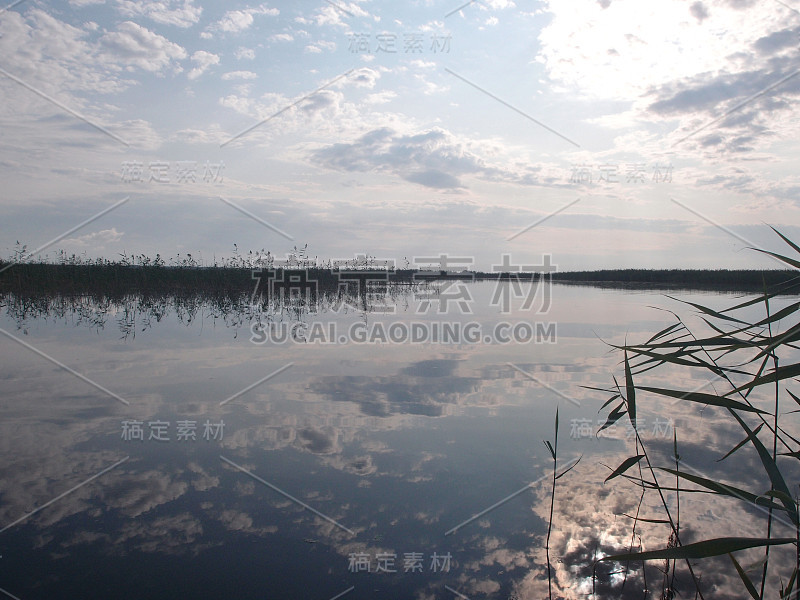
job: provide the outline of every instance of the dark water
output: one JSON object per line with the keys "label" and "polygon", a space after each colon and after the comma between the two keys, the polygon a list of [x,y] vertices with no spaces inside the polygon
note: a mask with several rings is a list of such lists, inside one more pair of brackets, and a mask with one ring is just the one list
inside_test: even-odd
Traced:
{"label": "dark water", "polygon": [[[48,307],[23,313],[18,305],[6,306],[2,317],[0,419],[0,589],[16,598],[348,598],[539,598],[547,596],[545,541],[549,515],[552,460],[543,440],[552,440],[557,407],[560,421],[558,469],[582,461],[558,482],[551,546],[555,590],[564,597],[587,597],[591,591],[593,558],[641,544],[648,550],[666,545],[668,532],[656,525],[640,525],[632,539],[630,515],[638,508],[639,492],[628,482],[602,484],[609,471],[634,451],[631,428],[623,425],[595,437],[606,395],[580,386],[609,386],[622,370],[605,342],[643,341],[674,319],[650,305],[685,311],[689,324],[701,325],[684,306],[656,292],[630,292],[555,285],[547,307],[542,296],[523,308],[526,291],[505,308],[497,303],[495,283],[469,284],[468,313],[456,300],[441,314],[436,300],[424,313],[413,293],[401,294],[378,311],[328,305],[317,313],[261,315],[262,322],[273,321],[272,340],[251,328],[253,315],[200,302],[159,303],[131,297],[123,304]],[[715,461],[741,438],[717,408],[640,400],[640,432],[656,458],[667,465],[675,429],[686,461],[699,471],[769,489],[751,478],[760,469],[747,451],[722,466]],[[687,537],[763,534],[763,514],[721,498],[683,504]],[[643,597],[641,568],[627,578],[598,569],[599,597]],[[735,580],[715,562],[703,574],[713,597],[737,597]],[[648,380],[651,385],[697,387],[709,381],[708,374],[688,373],[678,383],[664,370]],[[732,303],[732,296],[678,294],[681,298],[720,307]],[[657,515],[658,504],[650,497],[641,505],[642,515]],[[652,568],[647,586],[657,591],[660,574]],[[677,583],[689,594],[691,583],[684,574]]]}

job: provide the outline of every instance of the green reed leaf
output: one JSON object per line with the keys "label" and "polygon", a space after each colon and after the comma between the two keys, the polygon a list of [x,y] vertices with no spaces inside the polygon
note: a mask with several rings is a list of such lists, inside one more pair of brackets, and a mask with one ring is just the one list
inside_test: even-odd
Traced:
{"label": "green reed leaf", "polygon": [[794,538],[758,538],[724,537],[699,542],[682,546],[651,551],[610,555],[598,560],[603,561],[626,561],[678,559],[694,559],[718,556],[749,548],[777,545],[790,544],[794,542]]}
{"label": "green reed leaf", "polygon": [[638,389],[661,395],[677,398],[700,403],[749,412],[766,414],[766,411],[748,405],[739,401],[711,394],[700,392],[691,392],[644,386],[638,386]]}
{"label": "green reed leaf", "polygon": [[637,455],[635,456],[629,457],[622,462],[605,480],[604,483],[608,481],[617,477],[625,472],[630,468],[639,462],[645,455]]}

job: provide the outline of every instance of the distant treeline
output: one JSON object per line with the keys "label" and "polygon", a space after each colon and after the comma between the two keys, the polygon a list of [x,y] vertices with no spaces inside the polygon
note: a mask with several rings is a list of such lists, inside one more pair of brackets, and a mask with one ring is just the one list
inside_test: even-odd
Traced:
{"label": "distant treeline", "polygon": [[763,291],[764,287],[773,288],[784,284],[791,287],[799,284],[797,270],[743,270],[709,269],[697,270],[675,269],[609,269],[607,270],[560,272],[551,274],[554,281],[576,283],[595,284],[609,286],[617,284],[623,287],[641,287],[645,286],[662,287],[676,287],[690,289],[718,289],[744,291]]}
{"label": "distant treeline", "polygon": [[340,289],[344,284],[358,289],[367,280],[373,285],[421,284],[449,279],[472,280],[516,279],[537,280],[546,276],[555,282],[614,287],[709,289],[741,291],[756,291],[782,284],[794,285],[797,272],[789,270],[662,270],[632,269],[560,272],[543,275],[536,273],[521,273],[451,272],[431,270],[403,269],[384,270],[367,268],[335,269],[318,267],[259,269],[251,267],[227,266],[202,267],[197,266],[137,265],[109,262],[97,264],[14,263],[0,260],[0,293],[55,294],[69,295],[98,294],[113,296],[133,293],[192,292],[227,295],[253,292],[258,284],[265,294],[271,281],[274,289],[314,287],[321,291]]}

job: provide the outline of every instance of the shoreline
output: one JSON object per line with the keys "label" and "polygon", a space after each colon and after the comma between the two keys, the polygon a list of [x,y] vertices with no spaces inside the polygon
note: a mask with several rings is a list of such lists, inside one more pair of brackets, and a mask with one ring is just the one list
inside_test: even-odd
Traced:
{"label": "shoreline", "polygon": [[426,284],[447,281],[538,281],[544,277],[552,283],[612,289],[651,290],[686,290],[732,292],[763,292],[765,287],[786,294],[797,293],[800,279],[794,270],[660,269],[609,269],[594,271],[569,271],[546,274],[531,272],[520,273],[452,272],[431,270],[371,268],[367,265],[335,269],[311,265],[273,269],[257,266],[210,266],[135,265],[115,263],[91,264],[13,263],[0,260],[0,294],[109,295],[136,293],[149,294],[190,293],[218,295],[236,295],[253,292],[256,285],[268,282],[283,288],[311,288],[328,292],[347,287],[358,289],[367,281],[375,288]]}

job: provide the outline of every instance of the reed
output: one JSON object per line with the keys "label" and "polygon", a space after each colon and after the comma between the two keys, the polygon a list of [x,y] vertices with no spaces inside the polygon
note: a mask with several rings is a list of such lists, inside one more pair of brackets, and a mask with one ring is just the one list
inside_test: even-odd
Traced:
{"label": "reed", "polygon": [[[800,339],[800,302],[794,302],[779,310],[772,309],[776,296],[796,296],[800,282],[800,247],[773,227],[774,232],[794,251],[789,256],[759,249],[793,268],[791,277],[770,286],[765,280],[757,296],[720,310],[687,301],[685,305],[698,311],[709,331],[698,335],[674,312],[675,321],[643,343],[611,345],[621,355],[622,376],[607,388],[590,388],[611,394],[602,409],[607,411],[606,427],[628,418],[635,433],[635,453],[615,468],[606,480],[633,482],[643,495],[651,494],[663,513],[663,519],[649,521],[664,523],[669,540],[665,547],[655,550],[619,553],[601,558],[594,566],[605,560],[626,565],[634,561],[659,561],[664,565],[661,598],[674,598],[676,573],[688,573],[696,597],[702,598],[711,591],[704,588],[701,572],[703,558],[728,557],[731,571],[741,582],[741,595],[759,600],[772,595],[767,583],[780,580],[780,598],[799,598],[797,580],[800,569],[800,523],[797,498],[798,482],[790,480],[789,473],[800,459],[800,440],[793,436],[785,421],[792,412],[785,409],[787,403],[800,405],[798,394],[792,390],[800,376],[800,362],[793,362]],[[656,398],[718,407],[743,436],[719,461],[733,460],[749,446],[756,455],[763,475],[754,474],[740,483],[703,476],[679,457],[677,433],[673,441],[673,457],[669,463],[657,465],[637,426],[636,411],[641,402]],[[685,544],[679,516],[709,496],[724,498],[742,504],[763,531],[760,537],[716,537]],[[724,389],[710,393],[679,386],[664,388],[639,383],[647,372],[651,375],[667,368],[672,382],[689,381],[684,372],[705,371],[721,381]],[[792,569],[777,574],[778,567],[771,559],[774,545],[792,547]],[[742,566],[736,553],[759,549],[763,562],[755,572]],[[776,536],[776,519],[789,524],[793,535]],[[745,312],[761,307],[759,318],[746,318]],[[678,502],[675,506],[666,500],[673,493]],[[640,517],[636,512],[634,530]]]}

